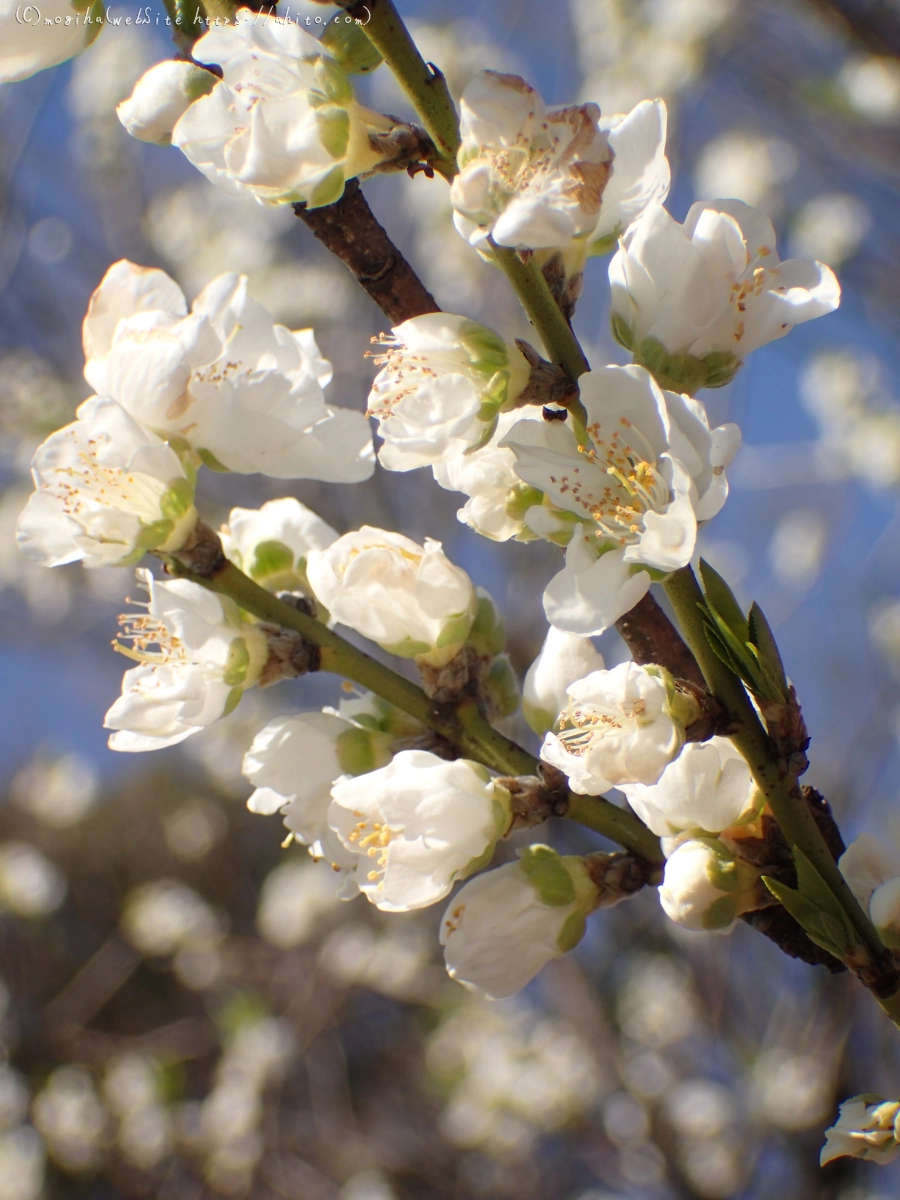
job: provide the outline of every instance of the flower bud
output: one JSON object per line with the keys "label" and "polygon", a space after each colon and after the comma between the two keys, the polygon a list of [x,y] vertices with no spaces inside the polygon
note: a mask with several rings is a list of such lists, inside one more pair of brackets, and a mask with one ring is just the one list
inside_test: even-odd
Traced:
{"label": "flower bud", "polygon": [[228,524],[221,527],[220,535],[224,552],[232,562],[262,586],[273,592],[294,590],[309,591],[306,575],[306,558],[310,550],[327,548],[338,538],[337,533],[314,513],[291,496],[266,502],[259,510],[235,508],[230,511]]}
{"label": "flower bud", "polygon": [[193,101],[210,92],[218,82],[217,76],[193,63],[177,60],[166,60],[149,69],[138,81],[130,97],[119,104],[116,109],[117,116],[130,135],[139,140],[160,145],[170,145],[174,127]]}
{"label": "flower bud", "polygon": [[314,593],[336,621],[344,624],[401,657],[414,657],[434,666],[443,666],[453,658],[467,637],[476,615],[477,597],[467,573],[448,561],[439,543],[427,538],[423,547],[402,535],[366,526],[343,536],[326,549],[309,551],[306,573]]}
{"label": "flower bud", "polygon": [[528,384],[531,368],[520,350],[486,327],[466,318],[443,313],[431,313],[408,320],[393,329],[393,336],[377,340],[385,352],[374,357],[381,370],[374,382],[368,400],[368,415],[377,418],[384,443],[378,455],[386,469],[405,471],[454,459],[486,443],[493,435],[501,409],[512,405]]}
{"label": "flower bud", "polygon": [[532,730],[542,735],[554,729],[568,704],[567,689],[571,684],[604,667],[603,657],[596,649],[590,639],[560,631],[551,626],[538,656],[529,668],[524,681],[522,707],[525,718]]}
{"label": "flower bud", "polygon": [[327,820],[347,851],[357,856],[356,883],[372,903],[384,911],[406,911],[431,905],[448,894],[455,881],[482,867],[492,856],[497,841],[508,829],[512,818],[507,791],[491,780],[484,769],[463,759],[448,762],[426,751],[402,751],[386,766],[357,779],[343,778],[334,785]]}
{"label": "flower bud", "polygon": [[728,931],[740,914],[758,907],[760,869],[734,857],[721,841],[712,838],[691,840],[681,843],[666,861],[663,882],[659,889],[660,902],[667,916],[681,926],[691,930],[713,930]]}
{"label": "flower bud", "polygon": [[[88,46],[100,32],[104,23],[103,10],[91,5],[73,5],[67,0],[50,0],[25,13],[10,1],[0,9],[0,83],[16,82],[70,59]],[[37,15],[33,23],[27,19],[33,13]],[[89,23],[85,18],[88,14],[92,18]]]}
{"label": "flower bud", "polygon": [[636,814],[652,832],[661,837],[673,837],[690,830],[719,833],[731,826],[745,822],[755,816],[763,800],[754,782],[747,762],[728,739],[716,736],[707,742],[687,744],[676,759],[667,766],[656,784],[621,784],[622,788]]}
{"label": "flower bud", "polygon": [[841,1103],[837,1123],[825,1131],[827,1140],[821,1151],[819,1165],[823,1166],[837,1158],[844,1156],[861,1158],[884,1165],[895,1158],[900,1148],[900,1101],[884,1099],[874,1094],[861,1094]]}
{"label": "flower bud", "polygon": [[561,857],[548,846],[534,845],[519,851],[519,860],[484,873],[467,883],[453,900],[442,918],[441,937],[448,973],[467,988],[490,999],[502,999],[520,990],[551,960],[574,948],[584,935],[585,917],[596,904],[597,892],[580,857]]}
{"label": "flower bud", "polygon": [[567,774],[572,790],[581,794],[598,794],[624,783],[656,783],[667,765],[680,753],[685,739],[685,726],[695,715],[696,703],[675,688],[671,675],[663,667],[623,663],[611,670],[597,670],[567,687],[568,704],[559,715],[558,732],[548,732],[541,750],[541,758]]}

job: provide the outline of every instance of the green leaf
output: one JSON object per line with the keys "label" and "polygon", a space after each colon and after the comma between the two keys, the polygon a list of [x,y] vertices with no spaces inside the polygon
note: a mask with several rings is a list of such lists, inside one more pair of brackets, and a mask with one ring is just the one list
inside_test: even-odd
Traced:
{"label": "green leaf", "polygon": [[858,940],[849,917],[837,897],[811,861],[799,847],[793,846],[792,850],[797,871],[798,889],[802,895],[824,913],[828,914],[840,923],[850,938],[851,944],[855,944]]}
{"label": "green leaf", "polygon": [[740,642],[745,643],[749,636],[748,621],[730,588],[721,575],[702,558],[699,563],[699,570],[708,606],[722,618]]}
{"label": "green leaf", "polygon": [[749,640],[758,652],[758,659],[763,666],[767,674],[777,685],[783,698],[788,698],[789,686],[781,657],[772,631],[762,611],[754,601],[750,609],[748,622]]}
{"label": "green leaf", "polygon": [[708,643],[715,654],[732,673],[739,677],[741,676],[741,669],[732,657],[725,643],[713,622],[706,619],[703,624]]}
{"label": "green leaf", "polygon": [[767,876],[762,876],[762,880],[768,889],[805,931],[813,941],[840,961],[844,960],[851,947],[839,945],[840,937],[836,939],[834,935],[833,921],[822,920],[828,915],[820,912],[813,903],[794,890]]}

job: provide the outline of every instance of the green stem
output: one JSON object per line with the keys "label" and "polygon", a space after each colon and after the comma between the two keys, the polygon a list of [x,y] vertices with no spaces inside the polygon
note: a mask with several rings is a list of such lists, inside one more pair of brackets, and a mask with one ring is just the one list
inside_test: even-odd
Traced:
{"label": "green stem", "polygon": [[628,811],[619,808],[603,797],[585,796],[569,792],[567,816],[574,821],[598,832],[653,864],[660,865],[665,861],[658,838]]}
{"label": "green stem", "polygon": [[551,360],[561,365],[573,381],[589,371],[590,367],[574,334],[553,296],[534,255],[530,255],[527,262],[523,262],[516,250],[498,245],[491,240],[491,248],[539,335]]}
{"label": "green stem", "polygon": [[[469,697],[455,707],[435,703],[417,685],[366,654],[314,618],[282,602],[230,563],[210,577],[180,568],[182,576],[234,600],[243,609],[263,621],[289,629],[321,650],[320,668],[352,680],[385,699],[443,736],[465,755],[504,775],[535,775],[540,763],[529,753],[491,726],[480,712],[475,701]],[[652,862],[661,862],[659,842],[636,817],[602,798],[570,795],[569,817]]]}
{"label": "green stem", "polygon": [[[862,941],[879,960],[886,952],[874,926],[845,881],[796,783],[796,778],[787,773],[774,755],[770,739],[757,714],[742,683],[714,653],[706,637],[701,610],[705,599],[691,567],[687,566],[671,574],[663,584],[681,625],[682,632],[702,671],[710,690],[726,709],[734,725],[730,737],[747,761],[754,779],[764,795],[789,845],[798,847],[809,858],[847,913]],[[897,1005],[900,1016],[900,999],[898,995]]]}
{"label": "green stem", "polygon": [[[426,64],[402,20],[392,0],[366,0],[370,18],[361,28],[393,72],[443,158],[431,164],[450,180],[456,172],[456,157],[460,142],[458,117],[444,77]],[[359,4],[347,5],[348,9],[361,8]]]}
{"label": "green stem", "polygon": [[200,0],[201,7],[205,14],[209,23],[214,25],[217,21],[221,24],[232,24],[237,5],[234,0]]}

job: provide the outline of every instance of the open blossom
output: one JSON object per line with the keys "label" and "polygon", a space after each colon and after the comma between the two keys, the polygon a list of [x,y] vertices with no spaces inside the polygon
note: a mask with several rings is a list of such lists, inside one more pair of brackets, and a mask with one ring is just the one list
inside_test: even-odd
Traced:
{"label": "open blossom", "polygon": [[408,750],[398,753],[389,765],[358,778],[343,778],[334,785],[328,822],[347,850],[357,854],[356,884],[373,904],[385,911],[406,911],[428,906],[447,896],[456,880],[463,878],[489,860],[499,838],[506,832],[511,821],[508,792],[489,778],[485,769],[462,758],[450,763],[425,750]]}
{"label": "open blossom", "polygon": [[380,341],[385,351],[374,359],[382,368],[373,383],[368,402],[368,415],[376,417],[384,443],[378,455],[386,469],[403,471],[455,459],[491,439],[501,409],[514,403],[528,383],[531,369],[522,352],[488,328],[467,318],[443,313],[429,313],[406,321],[393,329],[393,336]]}
{"label": "open blossom", "polygon": [[485,872],[468,882],[453,899],[443,917],[440,936],[449,975],[476,993],[490,999],[503,999],[520,990],[554,958],[558,958],[576,946],[585,932],[585,916],[594,906],[596,893],[579,858],[562,858],[548,846],[532,845],[519,852],[519,860]]}
{"label": "open blossom", "polygon": [[606,132],[609,145],[613,153],[612,169],[603,194],[599,218],[587,241],[590,253],[605,253],[619,235],[633,223],[650,204],[663,202],[668,194],[671,177],[670,167],[665,152],[667,125],[667,110],[663,99],[643,100],[628,113],[600,119],[599,128]]}
{"label": "open blossom", "polygon": [[110,749],[122,751],[146,751],[177,744],[234,709],[244,689],[256,683],[268,657],[268,644],[261,630],[243,619],[234,602],[188,580],[156,581],[148,570],[138,569],[138,582],[150,594],[145,613],[121,616],[123,641],[115,644],[120,651],[140,664],[124,673],[122,694],[106,714],[105,727],[114,731],[109,740]]}
{"label": "open blossom", "polygon": [[293,497],[285,497],[266,502],[258,509],[232,508],[227,524],[221,527],[220,536],[226,557],[257,582],[271,591],[294,590],[308,590],[306,579],[306,559],[310,549],[327,549],[339,536],[327,523]]}
{"label": "open blossom", "polygon": [[337,711],[331,709],[275,717],[257,734],[243,760],[242,773],[256,788],[246,803],[251,812],[269,815],[281,811],[285,824],[298,841],[311,847],[311,851],[341,866],[354,866],[357,856],[344,850],[326,822],[332,786],[343,775],[361,775],[386,765],[391,759],[394,746],[423,731],[419,723],[377,696],[343,697]]}
{"label": "open blossom", "polygon": [[542,502],[542,493],[522,482],[515,469],[516,459],[512,450],[502,444],[510,430],[523,419],[518,410],[500,414],[495,433],[486,445],[454,458],[435,463],[432,468],[435,480],[443,488],[464,493],[470,498],[457,514],[458,519],[482,535],[496,541],[504,541],[527,534],[525,523],[525,512]]}
{"label": "open blossom", "polygon": [[900,850],[895,846],[879,840],[869,834],[863,833],[849,846],[839,860],[839,868],[857,899],[870,916],[886,944],[900,947]]}
{"label": "open blossom", "polygon": [[560,715],[557,732],[548,732],[539,756],[568,775],[571,789],[580,794],[598,794],[625,783],[656,783],[669,763],[680,753],[685,741],[685,725],[694,714],[688,700],[675,690],[671,676],[664,668],[625,662],[610,670],[597,670],[567,686],[568,703]]}
{"label": "open blossom", "polygon": [[837,1123],[826,1130],[826,1141],[821,1151],[819,1165],[823,1166],[837,1158],[845,1156],[859,1158],[885,1165],[894,1159],[900,1149],[900,1101],[888,1100],[873,1094],[861,1094],[841,1103]]}
{"label": "open blossom", "polygon": [[536,533],[542,531],[537,518],[548,519],[547,503],[567,519],[570,537],[564,569],[549,582],[544,594],[544,608],[550,622],[562,630],[587,636],[601,633],[643,598],[650,586],[652,575],[641,567],[669,572],[688,564],[694,552],[698,523],[715,515],[725,502],[728,486],[724,471],[740,444],[740,432],[733,423],[710,430],[702,402],[660,389],[644,367],[606,367],[581,377],[581,398],[587,413],[588,444],[582,448],[568,422],[524,421],[514,425],[503,441],[516,455],[516,470],[521,479],[545,494],[544,509],[526,511],[525,520]]}
{"label": "open blossom", "polygon": [[483,70],[467,85],[460,102],[462,141],[458,157],[460,170],[450,189],[456,227],[473,245],[484,247],[489,236],[499,245],[537,249],[566,247],[572,238],[588,235],[596,224],[612,158],[606,134],[597,126],[601,110],[594,104],[547,107],[535,90],[518,76]]}
{"label": "open blossom", "polygon": [[161,145],[170,145],[173,128],[186,110],[195,100],[211,91],[218,81],[217,76],[194,63],[170,59],[158,63],[147,71],[136,84],[130,97],[120,103],[116,109],[117,116],[130,135],[139,140]]}
{"label": "open blossom", "polygon": [[795,325],[833,311],[839,304],[840,287],[832,271],[822,263],[796,259],[781,262],[776,254],[774,229],[766,216],[737,199],[694,203],[682,226],[656,203],[624,234],[609,269],[615,335],[643,362],[665,375],[694,374],[697,365],[671,357],[682,356],[705,361],[704,371],[678,390],[725,384],[749,352],[787,333]]}
{"label": "open blossom", "polygon": [[322,389],[331,377],[331,365],[321,357],[311,329],[292,331],[274,322],[270,314],[248,295],[246,277],[227,273],[213,280],[197,297],[189,314],[182,290],[166,273],[122,260],[111,267],[92,296],[84,323],[85,377],[98,392],[114,397],[139,423],[171,441],[192,448],[209,464],[244,473],[259,472],[280,478],[309,478],[332,482],[357,482],[370,476],[375,465],[368,424],[361,413],[327,406]]}
{"label": "open blossom", "polygon": [[0,83],[16,82],[70,59],[84,49],[101,31],[103,20],[102,10],[92,5],[76,8],[67,0],[52,0],[41,4],[36,21],[22,20],[22,7],[13,0],[0,0]]}
{"label": "open blossom", "polygon": [[424,547],[397,533],[366,526],[342,536],[327,549],[309,551],[306,574],[316,598],[322,602],[335,621],[346,625],[396,655],[421,658],[437,667],[450,662],[464,641],[475,618],[477,597],[469,576],[446,558],[439,542],[427,538]]}
{"label": "open blossom", "polygon": [[115,400],[96,396],[80,404],[75,421],[54,433],[36,450],[31,467],[36,490],[20,516],[17,529],[17,543],[27,557],[48,567],[81,560],[85,566],[129,565],[139,560],[148,549],[179,549],[199,519],[193,504],[193,488],[176,453],[155,435],[141,428]]}
{"label": "open blossom", "polygon": [[603,657],[588,638],[562,632],[550,626],[539,655],[527,670],[522,693],[523,714],[531,729],[542,735],[555,728],[568,704],[567,690],[570,685],[595,671],[604,669]]}
{"label": "open blossom", "polygon": [[632,808],[647,827],[659,837],[670,838],[692,830],[719,833],[750,818],[758,809],[761,799],[746,761],[728,738],[716,736],[706,742],[687,744],[676,759],[667,766],[656,784],[621,784],[622,788]]}
{"label": "open blossom", "polygon": [[295,23],[272,16],[261,22],[255,12],[239,9],[234,24],[211,29],[192,47],[196,61],[221,67],[222,81],[188,108],[173,130],[172,141],[210,181],[236,194],[252,194],[264,202],[305,201],[311,208],[329,204],[341,197],[345,181],[378,165],[388,156],[369,137],[390,131],[396,123],[357,104],[347,76],[321,43]]}
{"label": "open blossom", "polygon": [[760,903],[760,869],[735,857],[722,842],[712,838],[686,840],[667,858],[663,882],[659,889],[660,902],[667,916],[682,927],[696,931],[729,930],[741,913],[758,908]]}

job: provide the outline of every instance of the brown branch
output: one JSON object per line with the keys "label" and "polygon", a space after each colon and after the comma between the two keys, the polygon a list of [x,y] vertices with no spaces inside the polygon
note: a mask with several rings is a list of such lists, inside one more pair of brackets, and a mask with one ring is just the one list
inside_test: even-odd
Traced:
{"label": "brown branch", "polygon": [[643,664],[655,663],[667,668],[674,678],[684,680],[706,691],[706,684],[701,671],[693,655],[668,617],[649,591],[633,608],[616,622],[616,628],[628,646],[636,663]]}
{"label": "brown branch", "polygon": [[392,323],[397,324],[416,316],[441,311],[438,305],[373,214],[358,183],[355,179],[347,183],[343,196],[332,205],[310,209],[301,203],[294,204],[294,211],[324,245],[347,265],[362,287]]}
{"label": "brown branch", "polygon": [[844,33],[874,54],[885,54],[900,55],[900,14],[895,3],[885,0],[812,0],[813,7],[837,19]]}

